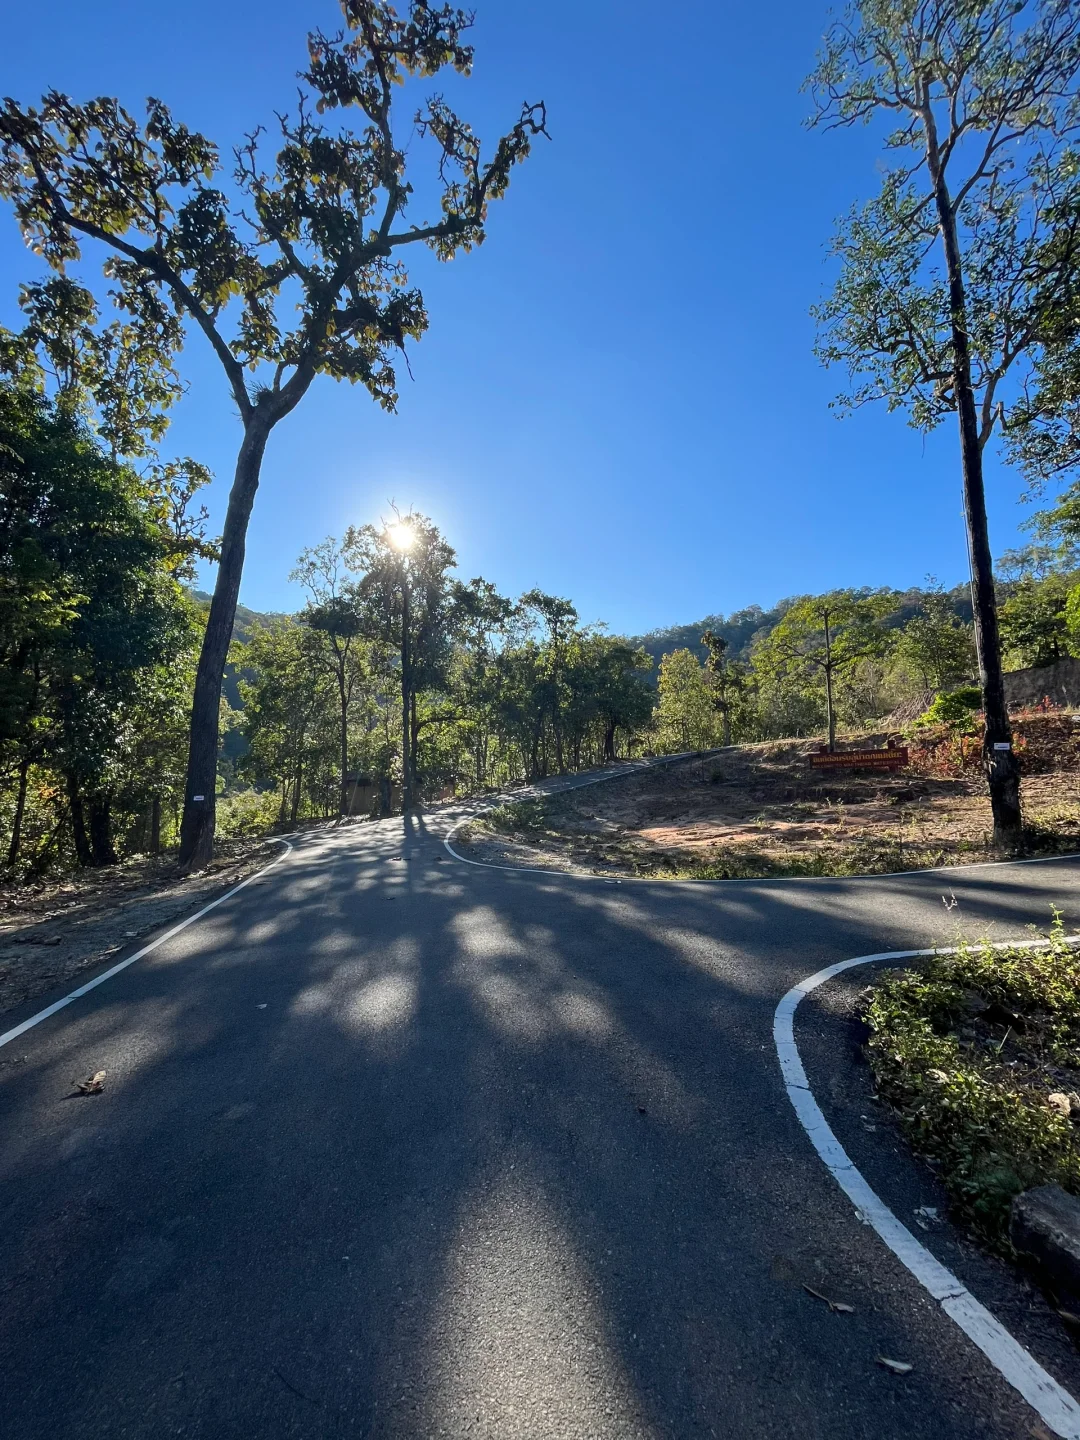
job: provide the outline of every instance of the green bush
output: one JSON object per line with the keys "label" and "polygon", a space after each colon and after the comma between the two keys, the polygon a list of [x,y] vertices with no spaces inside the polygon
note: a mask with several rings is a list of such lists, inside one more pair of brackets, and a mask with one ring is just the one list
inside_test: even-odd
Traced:
{"label": "green bush", "polygon": [[921,717],[915,722],[918,727],[929,727],[944,724],[950,728],[971,728],[976,712],[982,707],[982,692],[977,686],[967,686],[938,695]]}
{"label": "green bush", "polygon": [[549,821],[545,800],[530,799],[510,802],[492,808],[483,815],[482,820],[488,827],[503,833],[517,833],[543,830]]}
{"label": "green bush", "polygon": [[275,791],[260,792],[254,789],[246,789],[218,796],[216,807],[216,834],[220,837],[237,837],[261,834],[271,829],[279,818],[280,795]]}
{"label": "green bush", "polygon": [[[1009,1206],[1014,1194],[1050,1181],[1080,1195],[1080,1119],[1050,1105],[1049,1094],[1075,1092],[1080,1086],[1080,956],[1067,942],[1057,914],[1045,949],[993,949],[989,944],[961,946],[956,954],[933,956],[922,968],[885,977],[874,989],[865,1010],[870,1029],[869,1058],[880,1093],[894,1105],[916,1150],[936,1164],[957,1213],[999,1249],[1007,1250]],[[1002,1023],[985,1019],[987,1010]]]}

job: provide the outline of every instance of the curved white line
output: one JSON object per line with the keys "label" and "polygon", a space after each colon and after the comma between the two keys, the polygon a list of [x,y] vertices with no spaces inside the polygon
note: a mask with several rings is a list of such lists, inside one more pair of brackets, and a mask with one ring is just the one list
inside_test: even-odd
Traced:
{"label": "curved white line", "polygon": [[287,858],[294,848],[288,841],[278,837],[271,837],[275,843],[282,843],[286,848],[278,857],[226,892],[165,932],[147,945],[57,1001],[0,1035],[0,1048],[10,1042],[122,971],[201,918]]}
{"label": "curved white line", "polygon": [[[956,953],[956,947],[876,953],[842,961],[820,970],[790,989],[781,1000],[774,1015],[773,1035],[785,1087],[798,1118],[821,1159],[855,1207],[858,1216],[873,1227],[882,1240],[1004,1377],[1038,1413],[1044,1423],[1063,1440],[1080,1440],[1080,1405],[893,1214],[858,1171],[831,1129],[813,1095],[793,1035],[794,1014],[803,997],[842,972],[859,965]],[[1046,940],[996,942],[994,948],[1045,948]],[[1069,944],[1080,943],[1080,937],[1070,938]]]}
{"label": "curved white line", "polygon": [[[951,874],[965,870],[1074,861],[1080,859],[1080,852],[1057,855],[995,861],[971,862],[959,865],[947,865],[895,872],[868,872],[864,874],[840,876],[771,876],[716,878],[624,875],[608,877],[595,872],[549,867],[531,867],[499,864],[469,858],[454,849],[450,842],[460,829],[505,801],[496,800],[454,824],[443,841],[444,848],[456,861],[473,866],[511,873],[530,874],[608,881],[617,879],[621,883],[708,885],[761,885],[826,883],[905,878],[912,876]],[[616,776],[604,776],[584,783],[593,784]]]}

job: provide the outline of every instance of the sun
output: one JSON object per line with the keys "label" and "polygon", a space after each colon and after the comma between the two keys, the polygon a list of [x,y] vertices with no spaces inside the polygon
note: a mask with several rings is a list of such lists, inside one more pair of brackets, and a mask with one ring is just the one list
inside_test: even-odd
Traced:
{"label": "sun", "polygon": [[416,539],[414,527],[407,522],[400,521],[387,527],[387,533],[391,546],[396,550],[403,553],[411,549]]}

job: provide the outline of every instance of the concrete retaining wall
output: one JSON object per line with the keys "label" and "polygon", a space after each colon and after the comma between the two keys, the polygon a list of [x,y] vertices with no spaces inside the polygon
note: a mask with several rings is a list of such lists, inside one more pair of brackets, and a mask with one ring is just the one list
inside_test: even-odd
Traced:
{"label": "concrete retaining wall", "polygon": [[1052,665],[1028,668],[1006,673],[1004,677],[1006,700],[1009,706],[1015,708],[1037,705],[1047,698],[1055,705],[1080,709],[1080,659],[1066,658]]}

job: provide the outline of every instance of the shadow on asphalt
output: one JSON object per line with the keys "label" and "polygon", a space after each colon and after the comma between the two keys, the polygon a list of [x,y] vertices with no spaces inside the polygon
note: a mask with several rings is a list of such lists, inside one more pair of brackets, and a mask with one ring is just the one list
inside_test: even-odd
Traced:
{"label": "shadow on asphalt", "polygon": [[[931,1437],[1023,1434],[1033,1418],[851,1213],[810,1151],[783,1092],[769,1036],[774,1003],[791,983],[839,957],[953,938],[958,921],[1007,925],[1048,916],[1052,899],[1075,921],[1075,868],[925,876],[866,883],[631,884],[471,870],[450,861],[422,816],[301,841],[290,861],[1,1058],[4,1204],[0,1228],[5,1294],[0,1352],[12,1436],[455,1435]],[[106,1094],[61,1105],[75,1077],[107,1068]],[[855,1304],[855,1316],[838,1317],[804,1291],[806,1284]],[[902,1384],[874,1363],[881,1352],[916,1364]],[[1080,1384],[1075,1363],[1064,1350],[1048,1359],[1065,1384]]]}

